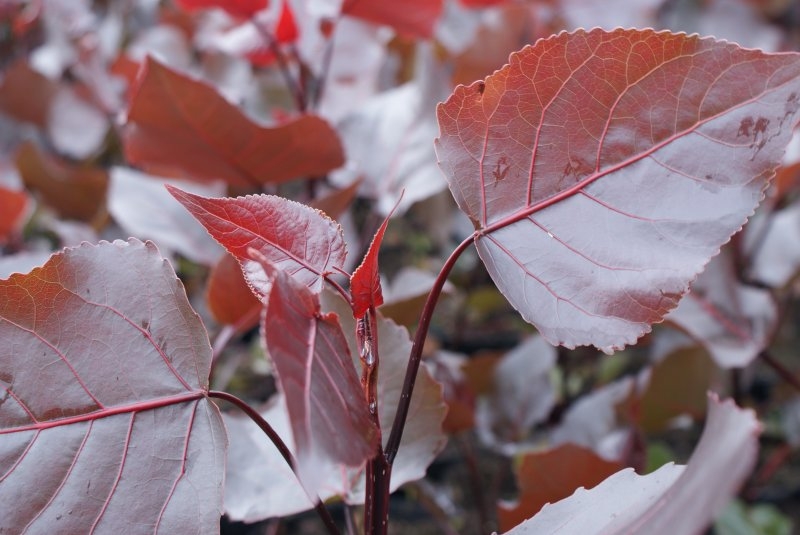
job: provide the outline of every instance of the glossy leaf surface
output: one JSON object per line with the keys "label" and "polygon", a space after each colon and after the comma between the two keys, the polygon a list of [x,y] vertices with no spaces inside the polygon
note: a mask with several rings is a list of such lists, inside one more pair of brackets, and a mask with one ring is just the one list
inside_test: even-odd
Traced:
{"label": "glossy leaf surface", "polygon": [[262,325],[263,340],[276,370],[281,390],[286,397],[297,454],[298,474],[306,489],[313,495],[317,494],[324,481],[324,468],[332,463],[358,468],[377,451],[378,432],[371,418],[342,328],[335,314],[323,314],[320,309],[319,296],[281,270],[267,264],[263,266],[272,281]]}
{"label": "glossy leaf surface", "polygon": [[315,209],[280,197],[267,195],[253,195],[244,197],[215,199],[198,196],[172,187],[167,187],[173,196],[196,218],[203,224],[211,235],[242,263],[248,281],[255,294],[262,298],[267,294],[270,283],[260,264],[252,259],[249,250],[254,249],[281,270],[285,271],[316,292],[321,292],[324,276],[337,268],[342,269],[346,254],[346,247],[341,229],[337,223]]}
{"label": "glossy leaf surface", "polygon": [[295,178],[320,176],[342,165],[344,160],[337,134],[325,120],[313,115],[305,115],[273,128],[263,127],[253,122],[209,85],[172,70],[149,58],[139,74],[138,83],[134,90],[124,134],[124,149],[129,162],[143,167],[150,172],[171,176],[187,174],[201,180],[223,180],[232,185],[247,186],[281,183]]}
{"label": "glossy leaf surface", "polygon": [[635,533],[644,532],[654,535],[672,535],[676,533],[702,533],[735,493],[750,472],[756,460],[760,427],[752,411],[739,409],[731,401],[719,402],[715,396],[711,396],[708,419],[702,437],[686,467],[669,464],[646,476],[639,476],[629,469],[618,472],[590,490],[579,489],[570,497],[544,507],[539,514],[506,533],[510,535],[559,533],[559,535],[607,533]]}
{"label": "glossy leaf surface", "polygon": [[664,32],[620,29],[610,32],[580,30],[543,40],[512,55],[510,64],[484,80],[458,89],[438,110],[441,134],[435,145],[456,202],[475,224],[477,249],[497,285],[510,301],[549,341],[570,347],[592,344],[608,352],[633,342],[676,305],[697,273],[752,213],[789,140],[800,103],[800,60],[796,54],[771,55],[708,39]]}
{"label": "glossy leaf surface", "polygon": [[123,526],[143,532],[218,533],[226,438],[219,412],[206,396],[211,351],[205,331],[174,272],[152,244],[133,241],[83,245],[52,257],[44,266],[24,275],[18,274],[0,282],[0,386],[3,402],[0,406],[0,532],[60,532],[65,533],[113,532]]}

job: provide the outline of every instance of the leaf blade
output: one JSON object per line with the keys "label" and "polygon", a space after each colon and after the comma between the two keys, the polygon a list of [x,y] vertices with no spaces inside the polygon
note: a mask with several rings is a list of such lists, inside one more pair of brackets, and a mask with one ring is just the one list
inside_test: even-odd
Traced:
{"label": "leaf blade", "polygon": [[633,342],[672,309],[688,288],[688,284],[753,211],[777,165],[794,123],[800,86],[800,64],[794,54],[769,55],[713,40],[648,30],[578,31],[544,40],[511,56],[511,63],[482,82],[459,88],[438,110],[441,134],[436,143],[437,154],[458,205],[475,223],[477,250],[505,297],[550,341],[570,347],[592,344],[608,352]]}
{"label": "leaf blade", "polygon": [[54,524],[73,532],[89,532],[94,526],[109,530],[117,521],[152,531],[158,526],[174,528],[180,523],[204,534],[218,530],[226,438],[219,411],[206,398],[211,353],[206,332],[190,305],[174,272],[153,246],[132,239],[127,242],[88,244],[53,256],[43,267],[0,281],[0,335],[6,343],[0,351],[0,382],[4,395],[0,410],[0,494],[7,512],[0,521],[0,527],[16,533],[26,528],[50,530]]}

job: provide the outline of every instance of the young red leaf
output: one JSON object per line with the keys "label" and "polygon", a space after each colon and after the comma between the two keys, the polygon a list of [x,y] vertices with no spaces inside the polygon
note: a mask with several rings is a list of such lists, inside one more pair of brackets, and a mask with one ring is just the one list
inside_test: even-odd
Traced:
{"label": "young red leaf", "polygon": [[206,198],[167,186],[170,193],[202,223],[213,237],[238,259],[242,265],[251,288],[258,297],[262,298],[268,293],[270,282],[259,262],[253,260],[249,250],[254,249],[268,260],[317,293],[322,289],[325,276],[337,269],[342,269],[346,255],[346,246],[341,228],[337,223],[315,209],[280,197],[267,195],[253,195],[235,198]]}
{"label": "young red leaf", "polygon": [[279,43],[291,43],[297,40],[299,33],[293,12],[291,6],[287,0],[283,0],[281,7],[281,10],[275,31],[275,40]]}
{"label": "young red leaf", "polygon": [[211,354],[208,338],[197,314],[191,309],[179,279],[152,243],[131,241],[85,245],[53,256],[43,267],[0,281],[0,399],[0,501],[3,505],[0,531],[9,533],[57,531],[67,533],[111,532],[125,525],[149,532],[208,533],[218,530],[226,443],[225,432],[219,412],[206,396]]}
{"label": "young red leaf", "polygon": [[344,161],[342,148],[336,133],[326,121],[317,116],[305,115],[279,126],[267,128],[253,122],[207,83],[192,79],[148,58],[138,79],[124,132],[124,149],[128,161],[154,173],[166,175],[187,174],[202,180],[223,180],[235,186],[251,186],[269,183],[281,183],[295,178],[321,176],[341,166]]}
{"label": "young red leaf", "polygon": [[405,36],[424,39],[428,39],[432,37],[436,23],[441,15],[444,4],[443,0],[408,0],[404,2],[398,2],[394,0],[345,0],[340,11],[344,14],[378,24],[391,26],[400,34]]}
{"label": "young red leaf", "polygon": [[4,244],[12,233],[20,229],[22,217],[25,213],[26,208],[28,204],[28,198],[25,192],[13,190],[0,186],[0,245]]}
{"label": "young red leaf", "polygon": [[241,18],[249,18],[267,7],[268,0],[176,0],[178,5],[182,8],[188,11],[217,7],[223,9],[233,16]]}
{"label": "young red leaf", "polygon": [[376,308],[382,305],[384,301],[382,292],[378,262],[379,251],[386,228],[392,215],[402,199],[402,194],[396,205],[387,216],[375,234],[362,262],[354,271],[350,279],[353,314],[354,318],[359,319],[363,317],[370,307]]}
{"label": "young red leaf", "polygon": [[792,53],[770,55],[725,42],[649,30],[617,30],[606,32],[599,30],[562,33],[512,55],[511,63],[487,78],[468,87],[460,86],[438,110],[441,134],[435,145],[455,200],[474,222],[476,247],[494,281],[509,300],[549,341],[570,347],[593,344],[607,353],[633,342],[676,305],[697,273],[752,213],[789,140],[800,103],[800,56]]}
{"label": "young red leaf", "polygon": [[318,492],[324,480],[324,467],[332,462],[351,467],[359,467],[376,453],[380,433],[372,421],[347,343],[336,314],[323,314],[320,309],[319,297],[305,286],[266,261],[262,265],[272,281],[262,325],[262,333],[267,351],[275,367],[280,387],[286,398],[297,452],[298,474],[306,489],[314,495]]}
{"label": "young red leaf", "polygon": [[498,506],[498,520],[500,529],[505,532],[535,514],[545,505],[568,497],[579,487],[592,488],[608,477],[624,468],[620,463],[608,461],[600,457],[592,451],[573,444],[564,444],[549,450],[528,453],[522,456],[520,461],[515,462],[515,473],[520,494],[518,499],[515,503],[501,502]]}
{"label": "young red leaf", "polygon": [[671,535],[679,533],[702,533],[735,493],[750,472],[756,460],[760,427],[752,411],[740,409],[731,401],[721,402],[711,394],[708,420],[702,436],[686,467],[669,464],[646,476],[639,476],[629,469],[616,473],[591,490],[579,489],[570,497],[545,507],[531,519],[508,531],[508,535],[551,533],[646,533],[650,535]]}

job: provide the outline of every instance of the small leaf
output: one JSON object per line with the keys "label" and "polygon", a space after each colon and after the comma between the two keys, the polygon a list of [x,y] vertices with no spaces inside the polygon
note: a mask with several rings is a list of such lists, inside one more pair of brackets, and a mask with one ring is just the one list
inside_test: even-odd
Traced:
{"label": "small leaf", "polygon": [[252,259],[249,249],[254,249],[281,270],[285,271],[317,293],[321,291],[325,275],[342,269],[347,251],[342,231],[338,224],[320,212],[309,207],[280,197],[267,195],[252,195],[244,197],[215,199],[198,196],[167,185],[170,192],[208,231],[217,241],[240,261],[252,290],[261,299],[268,294],[270,283],[260,263]]}
{"label": "small leaf", "polygon": [[322,176],[344,164],[342,149],[336,133],[326,121],[314,115],[303,115],[275,128],[266,128],[253,122],[206,83],[192,79],[148,58],[138,79],[123,136],[125,153],[129,163],[141,166],[153,173],[171,176],[188,174],[200,180],[223,180],[232,185],[247,187],[270,183],[275,184],[297,178]]}
{"label": "small leaf", "polygon": [[281,6],[281,10],[275,32],[275,40],[279,43],[291,43],[297,40],[299,36],[299,32],[297,26],[292,8],[287,0],[283,0]]}
{"label": "small leaf", "polygon": [[594,30],[560,34],[512,55],[511,64],[469,87],[460,86],[438,110],[441,134],[435,146],[457,204],[474,222],[476,247],[492,278],[508,299],[551,343],[572,347],[592,344],[608,353],[634,341],[675,307],[691,281],[754,210],[788,143],[800,104],[800,59],[793,53],[771,55],[711,39],[649,30]]}
{"label": "small leaf", "polygon": [[0,519],[0,532],[57,532],[70,533],[112,532],[126,526],[153,533],[215,533],[219,528],[226,443],[225,430],[217,407],[206,398],[211,355],[207,334],[170,265],[160,255],[153,244],[130,241],[84,245],[53,256],[44,266],[0,282],[0,400],[0,499],[4,509]]}
{"label": "small leaf", "polygon": [[702,533],[735,493],[751,471],[756,460],[760,427],[753,411],[740,409],[731,401],[719,402],[715,395],[710,395],[709,416],[702,436],[687,466],[667,465],[646,476],[636,475],[631,468],[616,473],[591,490],[579,489],[570,497],[544,507],[537,515],[509,531],[508,535],[536,534],[585,535],[597,533],[634,533],[645,532],[649,535],[673,535],[679,533]]}
{"label": "small leaf", "polygon": [[281,390],[286,397],[297,454],[298,474],[306,489],[313,495],[317,494],[324,481],[324,468],[331,463],[341,464],[353,468],[359,468],[376,453],[379,433],[371,418],[349,349],[336,314],[321,314],[319,297],[305,286],[266,261],[261,264],[272,281],[262,325],[262,333],[266,349],[274,364]]}
{"label": "small leaf", "polygon": [[387,216],[376,232],[370,245],[361,263],[354,271],[350,279],[353,314],[354,318],[359,319],[363,317],[370,308],[376,308],[382,305],[384,301],[382,292],[378,262],[378,255],[384,234],[394,210],[402,199],[402,194],[394,208]]}

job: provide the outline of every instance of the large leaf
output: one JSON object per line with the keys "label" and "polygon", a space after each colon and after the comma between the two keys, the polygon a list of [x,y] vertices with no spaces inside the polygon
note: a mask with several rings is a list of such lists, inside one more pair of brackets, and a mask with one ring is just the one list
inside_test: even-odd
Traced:
{"label": "large leaf", "polygon": [[255,195],[243,197],[214,199],[199,196],[168,186],[173,196],[186,207],[189,212],[203,224],[211,235],[242,263],[248,281],[255,293],[263,298],[268,292],[269,282],[260,263],[252,259],[249,249],[254,249],[271,262],[317,292],[321,291],[324,277],[337,269],[342,269],[346,254],[346,247],[341,227],[334,221],[315,209],[280,197],[267,195]]}
{"label": "large leaf", "polygon": [[153,244],[131,241],[85,245],[54,256],[42,267],[0,282],[0,435],[0,533],[47,532],[73,533],[112,532],[125,525],[131,532],[218,533],[226,438],[219,412],[206,396],[211,354],[207,334],[170,265],[164,261]]}
{"label": "large leaf", "polygon": [[125,153],[130,163],[140,165],[157,174],[174,175],[181,172],[203,180],[221,179],[233,185],[246,186],[284,182],[297,177],[322,176],[344,163],[341,145],[335,132],[327,122],[313,115],[305,115],[279,126],[267,128],[253,122],[206,83],[192,79],[148,58],[135,88],[124,134]]}
{"label": "large leaf", "polygon": [[650,535],[671,535],[679,533],[702,533],[738,489],[756,462],[760,427],[752,411],[739,409],[732,401],[719,402],[713,394],[710,398],[709,416],[704,432],[687,466],[666,465],[646,476],[638,476],[630,468],[614,474],[592,490],[579,489],[570,497],[544,507],[539,514],[506,533],[511,535],[556,533],[560,535],[606,533],[646,533]]}
{"label": "large leaf", "polygon": [[608,352],[633,342],[672,309],[688,288],[688,284],[753,211],[788,142],[800,103],[800,60],[797,54],[770,55],[710,39],[645,30],[597,30],[560,34],[512,55],[510,64],[479,83],[459,88],[438,110],[441,133],[436,149],[455,199],[476,225],[475,244],[490,274],[507,298],[549,341],[570,347],[592,344]]}
{"label": "large leaf", "polygon": [[297,454],[298,475],[306,488],[313,495],[317,494],[324,481],[324,468],[332,463],[359,468],[377,452],[379,433],[370,416],[366,401],[341,327],[336,314],[322,314],[320,307],[319,296],[284,272],[264,262],[264,268],[272,281],[262,325],[262,332],[267,351],[273,362],[281,389],[286,397]]}

